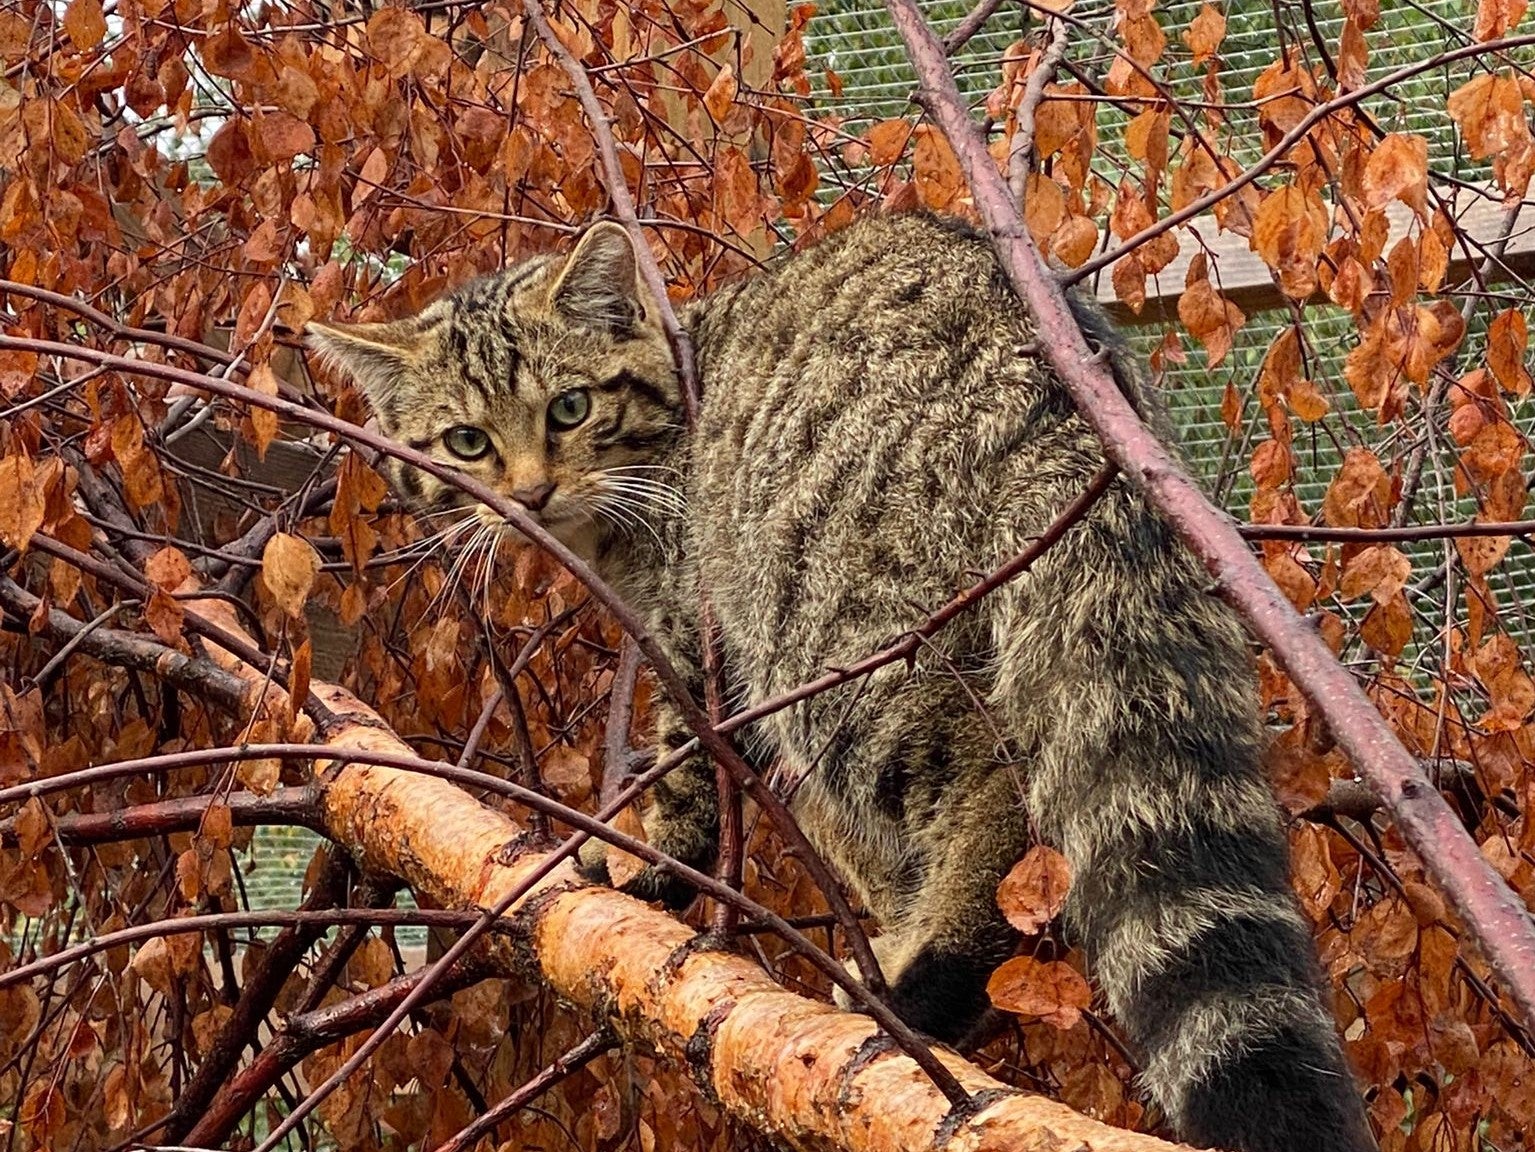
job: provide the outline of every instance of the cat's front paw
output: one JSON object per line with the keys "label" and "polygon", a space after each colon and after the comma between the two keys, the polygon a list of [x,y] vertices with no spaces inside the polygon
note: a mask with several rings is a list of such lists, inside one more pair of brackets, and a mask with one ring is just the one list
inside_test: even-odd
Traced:
{"label": "cat's front paw", "polygon": [[648,902],[658,902],[671,911],[681,911],[687,908],[696,895],[696,890],[670,870],[652,865],[647,867],[619,887],[620,891]]}
{"label": "cat's front paw", "polygon": [[578,874],[584,879],[592,883],[612,887],[612,881],[607,860],[608,845],[603,841],[594,838],[585,842],[578,851],[575,867]]}

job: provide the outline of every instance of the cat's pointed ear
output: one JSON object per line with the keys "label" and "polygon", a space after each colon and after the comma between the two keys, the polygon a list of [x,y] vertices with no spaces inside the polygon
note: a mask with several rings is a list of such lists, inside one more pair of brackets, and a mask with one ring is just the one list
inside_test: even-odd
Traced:
{"label": "cat's pointed ear", "polygon": [[340,370],[361,388],[377,412],[395,390],[408,368],[419,343],[419,331],[407,322],[363,323],[340,323],[312,321],[305,328],[306,343],[326,363]]}
{"label": "cat's pointed ear", "polygon": [[648,294],[640,284],[637,258],[633,242],[625,228],[617,223],[605,221],[595,224],[585,231],[566,260],[550,291],[550,301],[555,310],[572,322],[621,334],[630,334],[647,320],[652,310],[646,307]]}

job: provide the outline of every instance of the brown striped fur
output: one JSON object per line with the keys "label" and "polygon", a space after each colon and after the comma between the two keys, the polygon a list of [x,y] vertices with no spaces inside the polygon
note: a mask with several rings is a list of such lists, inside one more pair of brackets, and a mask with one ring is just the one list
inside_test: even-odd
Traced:
{"label": "brown striped fur", "polygon": [[[386,432],[432,449],[448,424],[480,422],[496,441],[478,474],[512,492],[540,477],[558,484],[544,521],[589,552],[697,680],[696,606],[705,587],[718,615],[735,702],[756,704],[891,642],[981,572],[1021,550],[1102,467],[1101,447],[1037,352],[1030,322],[983,240],[959,223],[908,214],[868,219],[692,307],[684,317],[697,346],[705,396],[698,431],[686,436],[674,363],[637,282],[628,237],[612,224],[590,229],[571,257],[535,262],[469,286],[410,321],[371,329],[320,327],[312,338],[366,387]],[[999,879],[1037,836],[1061,849],[1073,871],[1066,926],[1083,945],[1110,1009],[1145,1058],[1144,1086],[1184,1139],[1246,1152],[1364,1152],[1373,1142],[1326,1005],[1307,924],[1289,890],[1283,821],[1259,770],[1261,738],[1249,648],[1236,621],[1206,590],[1200,569],[1133,489],[1120,482],[1031,570],[934,638],[917,659],[775,714],[747,737],[751,749],[789,774],[802,827],[882,924],[876,944],[899,1013],[930,1035],[961,1043],[985,1014],[985,976],[1016,944],[993,899]],[[696,866],[710,863],[717,821],[711,777],[701,764],[658,785],[646,826],[655,845]],[[688,505],[631,491],[644,526],[625,529],[594,515],[605,466],[653,465]],[[544,411],[553,395],[588,388],[593,412],[579,429],[552,432]],[[424,508],[458,500],[430,478],[405,472],[396,483]],[[1160,403],[1119,355],[1121,382],[1144,413],[1160,423]],[[676,902],[687,894],[647,872],[631,890]],[[657,740],[664,750],[687,736],[664,707]],[[1110,339],[1098,316],[1081,310],[1096,339]]]}

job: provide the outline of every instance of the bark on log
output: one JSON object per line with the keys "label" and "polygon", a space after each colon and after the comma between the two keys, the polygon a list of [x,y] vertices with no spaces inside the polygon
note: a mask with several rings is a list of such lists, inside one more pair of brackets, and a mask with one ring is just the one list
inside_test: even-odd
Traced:
{"label": "bark on log", "polygon": [[[582,881],[567,862],[556,869],[509,912],[515,934],[485,938],[484,949],[493,970],[541,979],[563,998],[612,1024],[618,1034],[684,1066],[730,1115],[798,1147],[847,1149],[851,1152],[1004,1152],[1173,1152],[1181,1146],[1102,1124],[1057,1102],[1008,1087],[954,1053],[940,1055],[977,1103],[970,1115],[958,1115],[914,1061],[882,1039],[873,1020],[786,991],[746,957],[703,945],[691,927],[630,897]],[[516,822],[446,781],[396,768],[326,761],[319,746],[315,765],[324,829],[366,869],[397,877],[445,908],[492,907],[537,868],[545,854]],[[412,751],[368,705],[338,685],[316,682],[309,687],[332,714],[313,737],[318,745],[411,755]],[[209,657],[249,683],[269,714],[285,711],[284,690],[238,657],[209,644]],[[243,639],[240,622],[224,600],[198,600],[187,605]],[[307,717],[297,714],[294,729],[312,730]]]}
{"label": "bark on log", "polygon": [[[519,929],[512,942],[500,937],[487,945],[495,961],[544,980],[564,998],[612,1022],[619,1033],[685,1065],[732,1115],[800,1146],[854,1149],[1028,1149],[1035,1152],[1171,1152],[1175,1145],[1101,1124],[1052,1101],[1010,1089],[959,1057],[944,1053],[943,1060],[982,1105],[972,1117],[950,1117],[948,1103],[911,1059],[880,1044],[873,1021],[785,991],[750,959],[699,945],[692,929],[626,895],[583,884],[566,864],[533,890],[510,914]],[[359,850],[364,866],[399,876],[444,905],[487,907],[517,885],[543,858],[536,846],[519,849],[520,827],[445,781],[388,768],[352,764],[325,787],[323,809],[334,838]],[[360,727],[336,733],[342,740],[387,738],[377,728]],[[341,712],[344,702],[327,691],[326,702]]]}

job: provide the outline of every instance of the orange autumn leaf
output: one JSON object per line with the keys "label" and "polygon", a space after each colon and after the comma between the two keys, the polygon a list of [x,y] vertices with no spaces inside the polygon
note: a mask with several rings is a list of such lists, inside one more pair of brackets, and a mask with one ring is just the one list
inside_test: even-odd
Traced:
{"label": "orange autumn leaf", "polygon": [[1487,336],[1488,366],[1504,389],[1519,395],[1527,395],[1531,390],[1532,382],[1531,374],[1525,363],[1525,355],[1528,345],[1528,326],[1523,311],[1519,309],[1508,309],[1498,314],[1489,325]]}
{"label": "orange autumn leaf", "polygon": [[1381,140],[1371,153],[1364,172],[1362,183],[1366,206],[1373,209],[1382,208],[1396,198],[1411,207],[1422,219],[1426,214],[1428,163],[1428,147],[1426,137],[1414,134],[1392,134]]}
{"label": "orange autumn leaf", "polygon": [[1037,933],[1059,914],[1064,905],[1070,883],[1070,869],[1065,857],[1047,846],[1035,845],[1009,872],[997,889],[997,904],[1011,925],[1026,936]]}
{"label": "orange autumn leaf", "polygon": [[879,122],[869,129],[870,162],[880,166],[892,164],[900,159],[914,130],[914,124],[904,119],[893,119]]}
{"label": "orange autumn leaf", "polygon": [[1399,658],[1411,638],[1413,629],[1413,618],[1404,595],[1399,592],[1394,598],[1374,606],[1360,626],[1360,638],[1374,650],[1391,660]]}
{"label": "orange autumn leaf", "polygon": [[1480,159],[1500,154],[1515,144],[1529,139],[1530,133],[1524,115],[1522,93],[1516,79],[1505,75],[1492,73],[1478,76],[1457,88],[1448,98],[1448,111],[1462,133],[1473,159]]}
{"label": "orange autumn leaf", "polygon": [[1199,279],[1190,284],[1179,297],[1177,310],[1180,323],[1206,347],[1208,367],[1214,370],[1230,352],[1235,332],[1245,324],[1247,319],[1240,309],[1215,290],[1208,279]]}
{"label": "orange autumn leaf", "polygon": [[1324,496],[1322,509],[1325,522],[1334,527],[1372,527],[1380,525],[1390,506],[1391,487],[1390,479],[1374,453],[1364,448],[1351,448],[1345,455],[1343,463]]}
{"label": "orange autumn leaf", "polygon": [[1226,21],[1224,15],[1206,0],[1183,34],[1183,39],[1193,55],[1193,64],[1200,64],[1215,55],[1226,32]]}
{"label": "orange autumn leaf", "polygon": [[107,32],[107,24],[100,0],[71,0],[63,15],[63,24],[75,49],[82,52],[92,50],[100,44]]}
{"label": "orange autumn leaf", "polygon": [[43,525],[46,509],[45,495],[39,483],[31,459],[24,454],[15,453],[0,460],[0,542],[19,551],[26,549],[33,535]]}
{"label": "orange autumn leaf", "polygon": [[276,603],[292,618],[300,615],[314,583],[321,562],[318,554],[310,544],[301,538],[285,533],[276,533],[267,544],[262,555],[261,579]]}
{"label": "orange autumn leaf", "polygon": [[1098,227],[1092,219],[1084,216],[1071,216],[1060,225],[1051,237],[1050,248],[1053,255],[1069,268],[1078,267],[1090,257],[1099,243],[1100,235]]}
{"label": "orange autumn leaf", "polygon": [[1021,1016],[1038,1019],[1058,1029],[1067,1030],[1076,1026],[1084,1009],[1091,1004],[1091,988],[1076,968],[1062,961],[1043,962],[1026,956],[1018,956],[1007,961],[992,974],[987,985],[987,991],[993,1005],[1002,1010]]}
{"label": "orange autumn leaf", "polygon": [[953,210],[962,196],[968,193],[958,159],[943,134],[929,125],[919,125],[915,130],[916,143],[913,152],[913,178],[923,205],[935,210]]}
{"label": "orange autumn leaf", "polygon": [[703,102],[710,116],[717,124],[723,122],[735,100],[738,89],[738,82],[733,66],[727,63],[719,72],[704,93]]}
{"label": "orange autumn leaf", "polygon": [[175,592],[192,574],[192,568],[186,556],[180,549],[173,546],[166,546],[155,553],[145,562],[144,573],[149,581],[165,592]]}
{"label": "orange autumn leaf", "polygon": [[1270,193],[1259,206],[1251,239],[1251,248],[1279,275],[1281,289],[1292,298],[1303,299],[1311,295],[1317,288],[1316,264],[1327,238],[1328,214],[1318,195],[1291,184]]}
{"label": "orange autumn leaf", "polygon": [[1474,40],[1485,42],[1505,37],[1521,22],[1527,10],[1529,0],[1479,0],[1473,32]]}
{"label": "orange autumn leaf", "polygon": [[1385,603],[1398,595],[1411,575],[1412,567],[1409,558],[1393,545],[1381,544],[1367,547],[1354,554],[1344,566],[1338,590],[1344,599],[1355,599],[1367,594],[1378,603]]}

